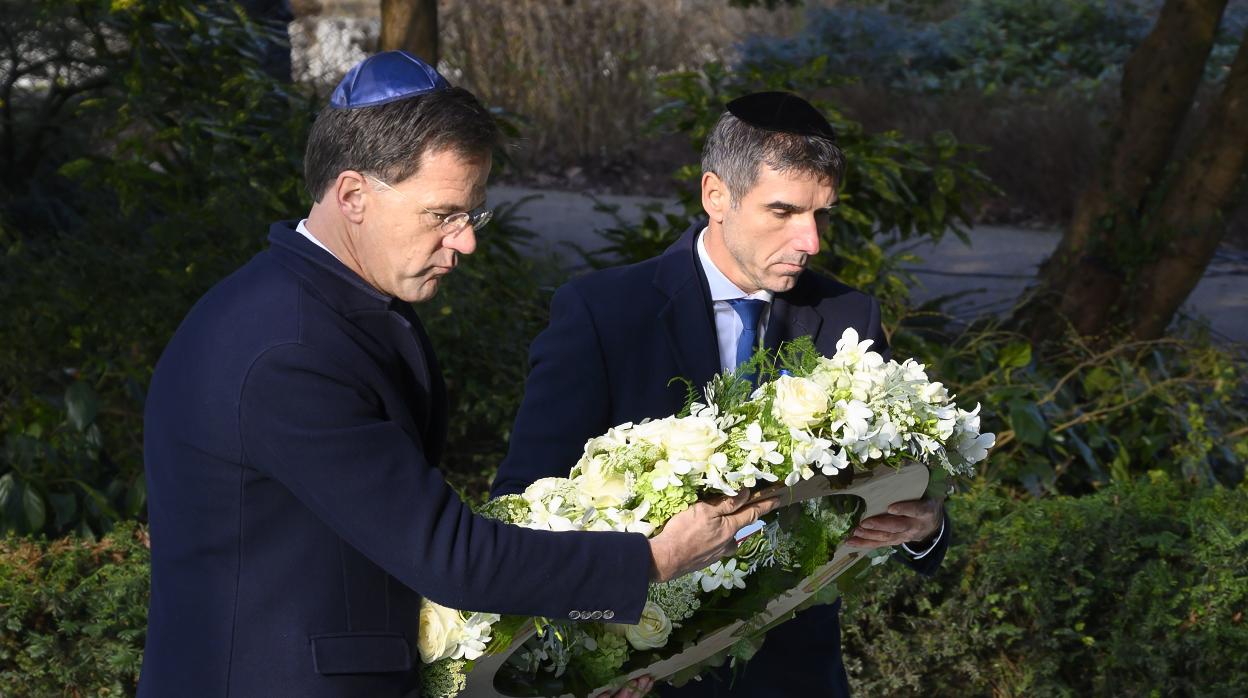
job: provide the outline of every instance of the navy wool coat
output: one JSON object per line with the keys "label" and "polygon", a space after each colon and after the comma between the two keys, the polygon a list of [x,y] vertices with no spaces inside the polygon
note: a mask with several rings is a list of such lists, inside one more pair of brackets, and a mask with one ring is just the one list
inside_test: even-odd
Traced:
{"label": "navy wool coat", "polygon": [[555,617],[610,610],[617,622],[636,622],[643,606],[651,561],[647,540],[639,534],[543,532],[502,525],[473,515],[436,470],[446,423],[443,385],[428,339],[410,305],[375,291],[329,254],[299,234],[290,220],[271,227],[270,247],[207,293],[191,310],[158,361],[146,404],[145,452],[152,548],[152,593],[140,696],[418,696],[417,630],[420,596],[461,609]]}
{"label": "navy wool coat", "polygon": [[[492,486],[492,496],[518,492],[538,478],[566,474],[582,454],[585,442],[614,426],[678,413],[684,404],[685,386],[671,378],[686,377],[700,388],[719,370],[719,358],[710,292],[694,246],[705,222],[696,223],[662,255],[640,263],[598,271],[571,281],[554,293],[550,323],[530,347],[530,369],[524,399],[513,429],[509,450]],[[664,696],[755,696],[768,698],[848,695],[848,685],[840,656],[839,602],[810,608],[768,635],[764,645],[735,680],[725,670],[679,689],[665,688]],[[768,348],[801,336],[811,336],[821,353],[831,357],[845,328],[854,327],[862,339],[874,339],[873,349],[889,354],[876,300],[862,293],[808,270],[799,277],[793,289],[774,297],[764,343]],[[921,573],[932,573],[939,565],[949,538],[947,529],[937,548],[918,560],[898,556]]]}

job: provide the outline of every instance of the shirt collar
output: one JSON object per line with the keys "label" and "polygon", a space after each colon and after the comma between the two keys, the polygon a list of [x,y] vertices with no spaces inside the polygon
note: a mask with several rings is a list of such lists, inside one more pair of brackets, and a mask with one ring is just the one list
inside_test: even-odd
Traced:
{"label": "shirt collar", "polygon": [[758,299],[770,303],[773,298],[773,293],[764,289],[751,294],[746,293],[724,275],[714,263],[710,257],[704,242],[707,227],[699,233],[696,244],[697,254],[707,279],[712,301],[724,301],[745,298]]}

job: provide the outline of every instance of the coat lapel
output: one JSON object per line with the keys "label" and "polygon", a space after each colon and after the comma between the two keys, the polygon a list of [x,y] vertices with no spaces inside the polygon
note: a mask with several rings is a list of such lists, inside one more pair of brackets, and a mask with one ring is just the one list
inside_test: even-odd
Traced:
{"label": "coat lapel", "polygon": [[764,347],[774,350],[779,347],[780,343],[808,335],[817,342],[823,319],[819,313],[810,305],[802,301],[803,296],[801,292],[802,282],[800,278],[794,289],[786,293],[778,295],[773,299],[770,318],[764,340]]}
{"label": "coat lapel", "polygon": [[696,223],[661,256],[654,281],[655,285],[669,297],[669,302],[660,310],[659,319],[665,330],[680,375],[690,380],[697,386],[704,386],[719,370],[718,349],[709,294],[696,261],[694,243],[704,224]]}

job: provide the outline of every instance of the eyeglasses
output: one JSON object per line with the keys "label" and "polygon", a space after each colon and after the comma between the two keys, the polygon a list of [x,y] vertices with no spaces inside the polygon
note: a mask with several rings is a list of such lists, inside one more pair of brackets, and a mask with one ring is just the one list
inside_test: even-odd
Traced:
{"label": "eyeglasses", "polygon": [[446,214],[433,211],[426,208],[425,212],[435,217],[438,221],[437,227],[446,235],[452,235],[460,232],[470,226],[476,231],[485,226],[492,218],[492,211],[484,207],[480,207],[471,211]]}
{"label": "eyeglasses", "polygon": [[[444,236],[455,235],[470,226],[475,230],[481,229],[492,219],[493,211],[484,207],[480,207],[469,211],[463,211],[452,213],[440,213],[424,207],[423,211],[435,217],[438,221],[436,226]],[[382,180],[372,175],[365,175],[377,185],[394,193],[406,200],[407,196]]]}

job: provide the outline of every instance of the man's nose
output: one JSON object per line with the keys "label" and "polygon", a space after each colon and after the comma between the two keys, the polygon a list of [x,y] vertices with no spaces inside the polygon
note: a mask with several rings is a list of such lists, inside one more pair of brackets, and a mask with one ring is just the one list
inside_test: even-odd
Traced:
{"label": "man's nose", "polygon": [[801,252],[809,256],[814,256],[818,254],[820,246],[819,226],[814,214],[805,216],[795,217],[798,228],[795,233],[794,246],[796,251]]}
{"label": "man's nose", "polygon": [[470,255],[475,251],[477,244],[475,237],[475,229],[470,224],[463,229],[445,238],[443,244],[447,247],[461,254]]}

